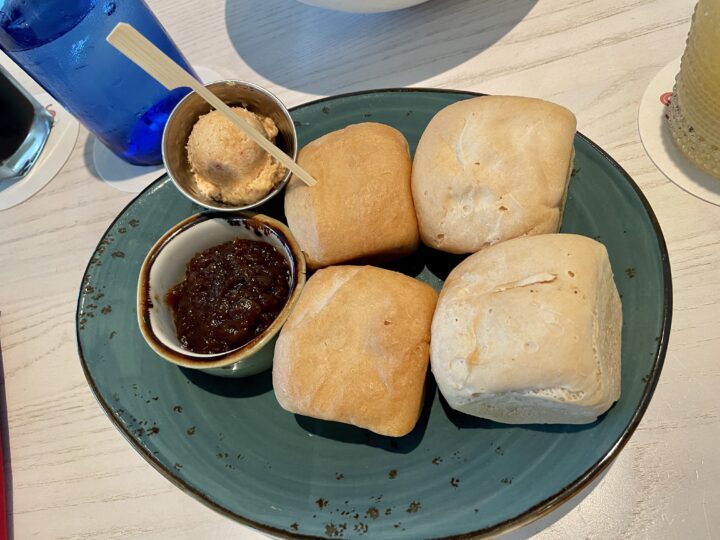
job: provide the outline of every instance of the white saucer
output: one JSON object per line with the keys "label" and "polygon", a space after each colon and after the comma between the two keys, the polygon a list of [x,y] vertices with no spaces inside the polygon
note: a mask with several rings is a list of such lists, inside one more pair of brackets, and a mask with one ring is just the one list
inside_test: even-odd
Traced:
{"label": "white saucer", "polygon": [[664,117],[667,107],[660,99],[666,99],[673,89],[675,78],[680,68],[680,58],[677,58],[661,70],[650,83],[640,103],[638,122],[641,140],[647,153],[655,165],[665,176],[682,189],[699,198],[716,205],[720,205],[720,180],[696,168],[675,145]]}
{"label": "white saucer", "polygon": [[[165,170],[162,165],[152,166],[138,166],[127,163],[113,153],[94,136],[90,135],[93,140],[93,162],[94,172],[107,184],[121,191],[132,193],[138,193],[159,177]],[[197,65],[194,69],[202,81],[207,83],[228,78],[213,69]]]}
{"label": "white saucer", "polygon": [[93,150],[92,155],[94,171],[100,179],[109,185],[121,191],[131,193],[138,193],[161,175],[164,170],[163,165],[147,166],[140,166],[129,164],[117,156],[95,137],[90,135],[93,139]]}
{"label": "white saucer", "polygon": [[298,0],[303,3],[312,6],[341,11],[355,13],[380,13],[399,10],[418,5],[428,0]]}
{"label": "white saucer", "polygon": [[46,143],[38,159],[26,176],[11,183],[0,182],[0,210],[4,210],[20,204],[42,189],[61,169],[71,154],[75,145],[79,131],[79,122],[64,109],[48,94],[44,93],[34,96],[37,101],[48,109],[54,117],[53,125]]}

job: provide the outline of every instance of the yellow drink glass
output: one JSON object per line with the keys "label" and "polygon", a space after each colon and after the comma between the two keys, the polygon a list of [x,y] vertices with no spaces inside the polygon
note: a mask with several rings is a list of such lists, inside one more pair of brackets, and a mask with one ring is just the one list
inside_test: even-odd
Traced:
{"label": "yellow drink glass", "polygon": [[672,97],[666,116],[675,145],[700,169],[720,179],[720,0],[699,0],[694,12],[685,51],[682,57],[680,71],[677,75]]}

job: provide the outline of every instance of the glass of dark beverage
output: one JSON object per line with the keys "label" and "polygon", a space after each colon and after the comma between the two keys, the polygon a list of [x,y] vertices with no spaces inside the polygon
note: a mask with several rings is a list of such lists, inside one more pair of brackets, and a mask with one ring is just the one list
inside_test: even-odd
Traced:
{"label": "glass of dark beverage", "polygon": [[39,156],[48,138],[53,121],[52,116],[23,88],[13,79],[7,71],[0,66],[0,181],[13,181],[21,178],[26,175]]}

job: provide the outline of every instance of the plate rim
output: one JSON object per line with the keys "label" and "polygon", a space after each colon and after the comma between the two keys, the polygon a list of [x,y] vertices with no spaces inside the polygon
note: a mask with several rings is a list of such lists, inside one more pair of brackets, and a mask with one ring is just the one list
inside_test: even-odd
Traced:
{"label": "plate rim", "polygon": [[[673,289],[669,255],[662,229],[652,208],[639,186],[618,162],[592,140],[578,131],[576,135],[595,150],[605,160],[622,175],[640,201],[652,225],[660,253],[663,279],[663,303],[660,333],[648,381],[639,402],[628,423],[608,451],[577,478],[555,493],[521,513],[491,526],[463,533],[432,538],[434,540],[468,540],[472,538],[483,538],[507,533],[524,526],[554,511],[579,493],[608,468],[628,442],[637,428],[647,409],[658,383],[668,349],[673,309]],[[231,511],[182,479],[176,476],[149,451],[137,443],[130,432],[115,415],[97,387],[85,359],[80,340],[79,317],[84,286],[91,265],[92,255],[82,275],[77,300],[75,318],[76,347],[84,375],[94,397],[114,426],[131,446],[156,470],[171,483],[208,507],[223,515],[252,528],[284,538],[323,540],[321,536],[294,533],[265,524]],[[464,95],[469,98],[487,95],[479,92],[441,88],[419,87],[402,87],[363,90],[329,96],[302,103],[289,108],[290,112],[326,102],[346,98],[374,94],[411,93],[440,93]],[[135,202],[168,176],[166,171],[130,200],[115,217],[100,238],[94,250],[93,255],[118,221]]]}

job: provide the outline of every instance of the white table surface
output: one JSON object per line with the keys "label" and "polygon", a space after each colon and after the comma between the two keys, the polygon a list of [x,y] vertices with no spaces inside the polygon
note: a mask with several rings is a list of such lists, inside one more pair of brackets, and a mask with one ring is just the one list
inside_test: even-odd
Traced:
{"label": "white table surface", "polygon": [[[670,253],[674,285],[674,310],[669,352],[655,396],[635,435],[593,491],[519,533],[543,539],[578,538],[720,538],[720,517],[720,209],[681,191],[655,168],[640,144],[636,119],[640,100],[653,75],[683,51],[694,0],[435,0],[410,10],[375,16],[345,15],[313,8],[288,0],[151,0],[150,5],[192,63],[210,66],[225,75],[264,84],[291,106],[319,96],[369,88],[421,86],[537,96],[564,104],[577,114],[579,129],[609,152],[638,182],[662,224]],[[83,269],[102,232],[132,197],[97,180],[89,163],[92,147],[83,127],[74,153],[57,178],[28,202],[0,214],[0,323],[9,437],[9,468],[12,476],[11,519],[16,538],[231,538],[256,539],[260,535],[212,511],[178,489],[149,466],[122,438],[101,411],[84,379],[76,351],[74,332],[75,301]],[[32,89],[30,79],[13,67],[12,72]]]}

